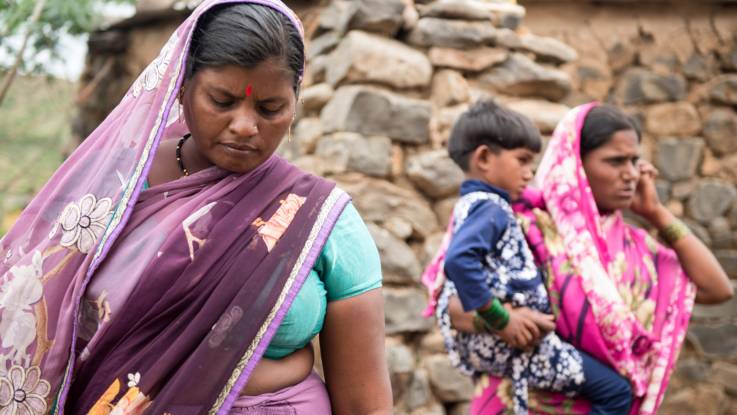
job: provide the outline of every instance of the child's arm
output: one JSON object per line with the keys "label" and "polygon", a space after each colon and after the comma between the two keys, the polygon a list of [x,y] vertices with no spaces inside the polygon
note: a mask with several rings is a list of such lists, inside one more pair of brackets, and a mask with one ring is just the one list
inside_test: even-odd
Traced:
{"label": "child's arm", "polygon": [[465,221],[458,227],[453,235],[446,254],[444,265],[445,275],[455,284],[462,304],[465,311],[475,310],[488,306],[492,299],[486,279],[486,274],[484,266],[486,256],[495,246],[509,223],[509,217],[500,207],[490,201],[479,201],[472,206]]}

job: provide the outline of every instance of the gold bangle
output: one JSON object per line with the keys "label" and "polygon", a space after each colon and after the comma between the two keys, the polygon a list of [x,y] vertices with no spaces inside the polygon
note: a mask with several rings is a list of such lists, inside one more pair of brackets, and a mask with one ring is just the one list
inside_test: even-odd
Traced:
{"label": "gold bangle", "polygon": [[681,221],[677,219],[668,224],[663,229],[659,231],[660,236],[667,244],[672,246],[673,244],[685,236],[689,235],[691,232],[689,228]]}

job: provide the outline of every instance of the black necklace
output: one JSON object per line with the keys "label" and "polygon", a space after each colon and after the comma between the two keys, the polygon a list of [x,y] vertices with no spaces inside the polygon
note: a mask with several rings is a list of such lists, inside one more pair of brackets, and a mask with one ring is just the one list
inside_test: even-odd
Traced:
{"label": "black necklace", "polygon": [[176,147],[176,158],[179,167],[184,176],[188,176],[189,174],[188,170],[185,167],[183,162],[181,152],[184,142],[192,135],[188,133],[189,134],[184,135],[179,141]]}

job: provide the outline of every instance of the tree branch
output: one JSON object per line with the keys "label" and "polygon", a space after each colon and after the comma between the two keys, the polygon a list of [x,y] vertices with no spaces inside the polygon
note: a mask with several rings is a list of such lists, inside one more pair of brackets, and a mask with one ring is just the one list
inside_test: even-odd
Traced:
{"label": "tree branch", "polygon": [[6,95],[23,60],[23,55],[29,39],[33,31],[36,24],[40,18],[42,12],[46,2],[46,0],[37,0],[25,33],[23,39],[21,46],[17,54],[16,59],[12,67],[6,75],[0,88],[0,104],[1,106]]}

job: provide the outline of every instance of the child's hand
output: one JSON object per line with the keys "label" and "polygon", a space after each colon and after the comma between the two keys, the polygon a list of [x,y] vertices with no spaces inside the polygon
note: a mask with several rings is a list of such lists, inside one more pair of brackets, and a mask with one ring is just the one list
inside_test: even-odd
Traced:
{"label": "child's hand", "polygon": [[509,313],[509,321],[505,328],[497,333],[502,340],[512,347],[516,348],[523,349],[533,346],[539,339],[541,335],[541,331],[537,324],[536,319],[531,315],[536,312],[525,307],[515,308],[508,304],[503,305]]}
{"label": "child's hand", "polygon": [[551,314],[545,314],[535,310],[524,307],[515,309],[520,313],[532,319],[540,330],[540,338],[544,337],[548,333],[554,331],[555,327],[555,317]]}

